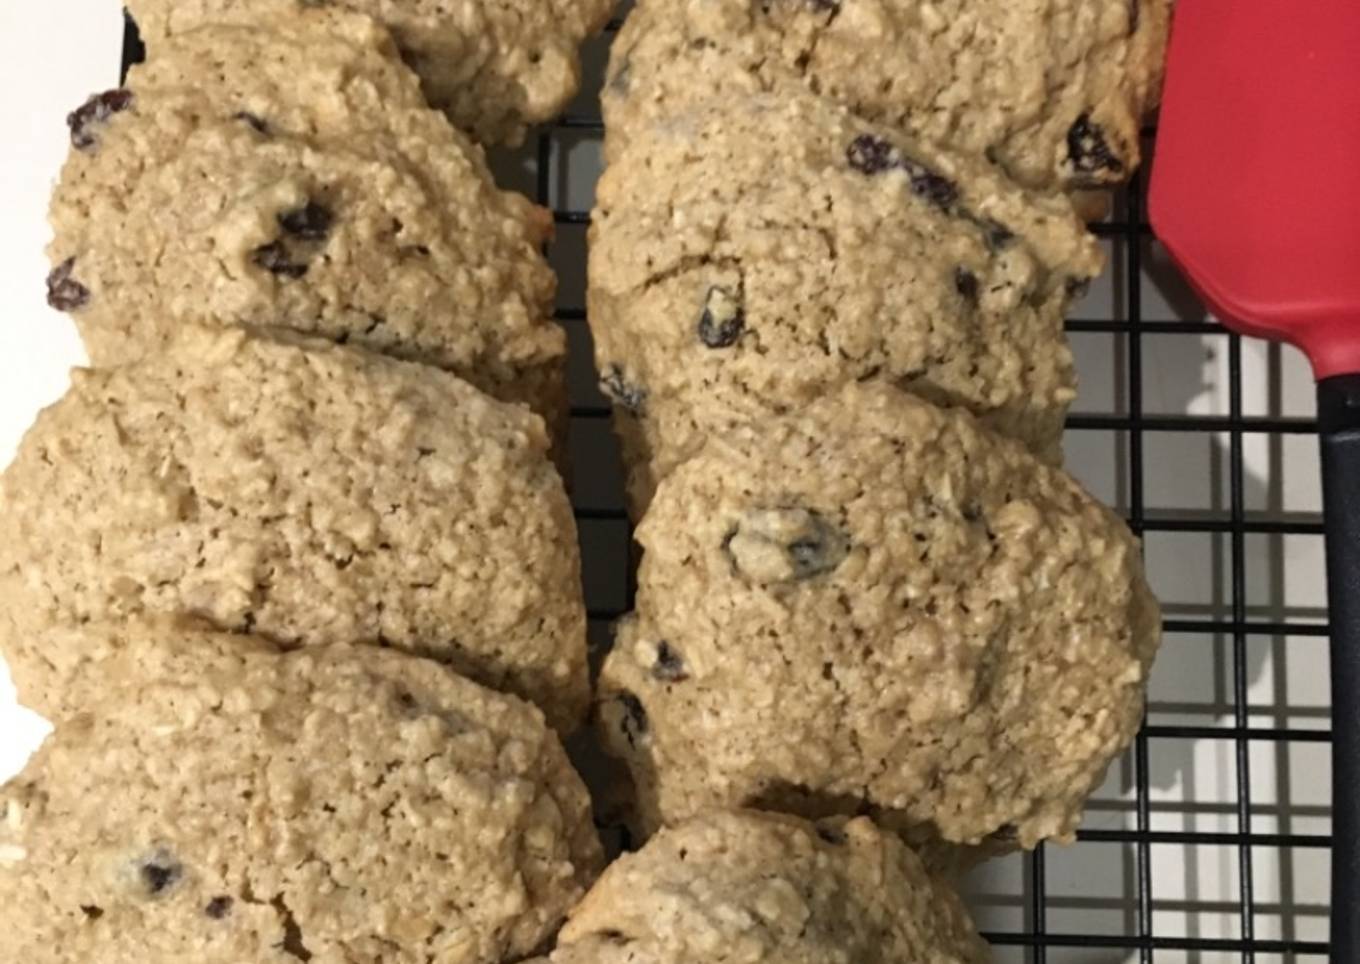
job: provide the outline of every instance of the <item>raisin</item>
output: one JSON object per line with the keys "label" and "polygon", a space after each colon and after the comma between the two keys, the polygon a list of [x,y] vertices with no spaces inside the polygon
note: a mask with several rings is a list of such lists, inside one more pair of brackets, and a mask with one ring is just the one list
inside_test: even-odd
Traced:
{"label": "raisin", "polygon": [[205,906],[204,913],[210,918],[216,920],[221,920],[227,917],[230,913],[234,904],[233,898],[226,896],[219,896],[214,898]]}
{"label": "raisin", "polygon": [[329,235],[334,222],[333,211],[319,203],[310,200],[306,205],[279,213],[276,218],[284,237],[256,248],[252,256],[254,264],[278,276],[291,279],[300,279],[308,273],[307,255],[312,250],[305,246],[324,242]]}
{"label": "raisin", "polygon": [[268,123],[261,117],[248,111],[243,110],[233,115],[233,119],[247,124],[260,134],[264,135],[268,135],[270,131]]}
{"label": "raisin", "polygon": [[630,746],[636,748],[641,740],[649,731],[649,724],[646,710],[639,698],[631,692],[622,692],[615,698],[625,712],[620,723],[621,729]]}
{"label": "raisin", "polygon": [[286,248],[281,242],[276,241],[259,247],[253,252],[252,259],[254,264],[278,276],[291,279],[300,279],[308,273],[309,266],[292,261]]}
{"label": "raisin", "polygon": [[886,141],[868,134],[857,136],[847,149],[847,160],[852,168],[866,175],[878,174],[895,166],[898,162],[896,150]]}
{"label": "raisin", "polygon": [[761,584],[803,582],[834,571],[849,556],[850,540],[818,512],[799,507],[749,511],[724,539],[724,547],[736,571]]}
{"label": "raisin", "polygon": [[916,161],[903,157],[897,149],[886,140],[866,134],[855,138],[846,150],[847,161],[852,168],[866,175],[875,175],[898,167],[907,173],[913,194],[943,208],[951,206],[958,198],[958,189],[956,184]]}
{"label": "raisin", "polygon": [[662,641],[658,644],[656,660],[652,668],[652,674],[655,679],[665,682],[680,682],[688,679],[689,675],[682,655],[678,652],[666,641]]}
{"label": "raisin", "polygon": [[716,286],[709,288],[705,301],[705,305],[698,327],[699,338],[710,349],[728,348],[737,343],[745,328],[745,315],[740,295],[735,295],[725,287]]}
{"label": "raisin", "polygon": [[605,371],[600,382],[601,390],[613,401],[634,415],[642,415],[646,410],[647,390],[628,381],[620,367],[612,364]]}
{"label": "raisin", "polygon": [[85,914],[88,919],[92,921],[100,919],[104,914],[103,908],[97,905],[81,905],[80,909]]}
{"label": "raisin", "polygon": [[309,202],[305,206],[281,213],[277,219],[280,226],[288,235],[305,241],[324,241],[329,235],[334,219],[333,213],[327,207],[315,202]]}
{"label": "raisin", "polygon": [[1110,148],[1102,127],[1092,121],[1087,112],[1079,117],[1068,132],[1067,141],[1070,159],[1076,172],[1087,174],[1094,174],[1105,171],[1117,174],[1124,172],[1124,163]]}
{"label": "raisin", "polygon": [[172,888],[183,876],[183,866],[163,849],[141,863],[138,868],[138,875],[150,896],[157,896]]}
{"label": "raisin", "polygon": [[134,98],[132,92],[124,89],[115,89],[91,97],[79,108],[68,115],[67,122],[70,132],[72,146],[79,150],[89,150],[97,146],[97,139],[92,128],[106,123],[116,114],[126,110],[132,105]]}
{"label": "raisin", "polygon": [[819,534],[811,534],[790,544],[789,549],[790,558],[794,561],[796,578],[801,579],[808,579],[837,568],[842,560],[837,554],[839,550],[829,543]]}
{"label": "raisin", "polygon": [[967,301],[976,304],[979,299],[979,282],[977,276],[967,268],[961,266],[955,270],[955,287],[959,294]]}
{"label": "raisin", "polygon": [[941,208],[948,208],[959,199],[957,184],[916,162],[904,159],[900,165],[907,171],[914,194]]}
{"label": "raisin", "polygon": [[844,845],[847,841],[847,837],[841,830],[833,826],[826,824],[818,824],[816,827],[816,832],[819,838],[830,844],[837,845]]}
{"label": "raisin", "polygon": [[64,261],[50,272],[46,279],[48,304],[56,310],[69,312],[79,310],[89,302],[91,291],[72,276],[76,260],[73,256]]}

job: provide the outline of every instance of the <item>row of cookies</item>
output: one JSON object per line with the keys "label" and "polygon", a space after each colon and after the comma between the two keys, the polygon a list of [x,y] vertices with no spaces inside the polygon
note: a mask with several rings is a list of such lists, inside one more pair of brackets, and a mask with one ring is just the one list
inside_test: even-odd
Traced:
{"label": "row of cookies", "polygon": [[[418,106],[382,33],[360,19],[319,12],[250,29],[208,26],[160,43],[124,89],[97,97],[72,117],[73,155],[54,205],[52,300],[75,315],[99,368],[77,373],[68,397],[43,414],[0,484],[2,639],[24,700],[59,721],[55,735],[0,797],[0,958],[35,962],[359,960],[497,964],[540,949],[601,868],[585,791],[539,713],[472,680],[535,700],[561,733],[572,730],[586,704],[579,578],[569,507],[549,463],[543,422],[457,378],[552,414],[555,352],[529,303],[542,274],[522,242],[538,213],[490,187],[470,152]],[[954,898],[936,892],[914,856],[865,822],[820,827],[748,813],[702,818],[610,872],[575,912],[554,959],[690,960],[731,944],[769,959],[980,960],[981,946]],[[677,909],[672,888],[688,880],[695,900]],[[492,233],[477,261],[468,227]],[[208,64],[216,85],[203,91],[193,73]],[[484,306],[509,306],[510,314],[484,321]],[[427,276],[403,257],[438,262]]]}
{"label": "row of cookies", "polygon": [[494,186],[480,148],[429,106],[386,28],[349,10],[309,9],[152,35],[151,60],[71,115],[72,152],[53,202],[51,303],[73,314],[94,362],[30,431],[0,482],[0,645],[23,701],[56,721],[56,732],[20,777],[0,790],[0,959],[38,963],[343,961],[497,964],[541,951],[603,864],[587,792],[561,747],[589,706],[579,554],[570,503],[550,456],[562,414],[562,334],[550,318],[555,282],[538,248],[551,227],[548,213]]}
{"label": "row of cookies", "polygon": [[[146,672],[136,643],[162,631],[137,627],[132,641],[72,629],[68,642],[39,658],[101,658],[99,675],[76,669],[71,678],[96,688],[111,685],[128,662],[136,699],[64,728],[35,769],[31,796],[6,803],[6,823],[19,842],[5,842],[5,859],[32,844],[43,867],[68,873],[42,883],[80,909],[69,912],[87,936],[71,942],[42,906],[33,918],[56,928],[25,948],[70,953],[75,961],[188,953],[200,960],[311,959],[367,954],[381,960],[499,960],[531,948],[591,874],[593,836],[583,828],[581,797],[549,748],[556,745],[532,719],[500,708],[514,704],[473,688],[460,692],[431,665],[370,650],[261,654],[257,670],[199,668],[212,641],[194,638],[192,665]],[[922,879],[912,860],[861,820],[852,835],[871,854],[891,853],[887,869],[827,854],[843,837],[824,828],[820,838],[793,820],[777,835],[771,818],[734,815],[701,819],[657,841],[607,876],[563,935],[557,960],[689,960],[744,938],[744,952],[788,960],[975,960],[982,952],[953,899]],[[128,384],[112,387],[91,377],[114,448],[122,446],[124,408],[141,409],[143,380],[174,402],[142,411],[154,437],[175,404],[204,417],[190,420],[183,435],[203,441],[192,462],[236,431],[237,406],[213,407],[233,395],[202,378],[177,380],[208,358],[241,358],[244,381],[271,367],[254,356],[285,348],[317,367],[340,399],[368,399],[341,359],[380,360],[280,335],[192,332],[169,337],[170,347],[125,370]],[[216,599],[223,588],[260,590],[271,623],[287,610],[305,611],[332,590],[329,580],[308,595],[295,578],[276,607],[272,571],[262,586],[248,582],[255,570],[236,557],[223,569],[221,553],[199,554],[192,567],[214,572],[180,599]],[[243,450],[227,450],[228,461],[282,440],[280,451],[295,451],[318,436],[313,458],[333,452],[332,409],[317,416],[285,408],[278,420],[246,418]],[[333,213],[321,202],[309,202],[276,215],[282,251],[260,256],[283,266],[289,280],[305,279]],[[342,573],[372,552],[368,519],[349,502],[332,518],[307,499],[299,545],[309,543],[314,511],[324,513],[316,528],[332,536],[336,517],[345,541],[321,549]],[[223,483],[210,491],[211,523],[236,522],[238,488],[253,494],[273,489],[275,466],[254,461],[247,472],[211,467],[202,476]],[[170,483],[135,496],[172,516],[198,507],[198,493],[184,482],[173,446],[156,465]],[[112,797],[134,802],[119,829],[141,838],[139,847],[110,848],[106,836],[86,844],[73,830],[100,827],[103,804]],[[453,789],[494,790],[509,783],[515,802],[531,801],[530,818],[505,818],[521,811],[471,806]],[[771,563],[762,526],[786,531],[789,520],[757,520],[750,538],[732,542],[756,570]],[[381,470],[351,482],[343,469],[325,494],[371,495],[369,509],[386,501],[370,487]],[[389,577],[368,570],[339,586],[342,611]],[[177,538],[216,540],[218,525],[160,534],[145,546],[170,542],[169,572],[177,572]],[[389,423],[343,411],[339,431],[347,444]],[[205,788],[198,784],[223,747],[240,748],[242,763]],[[648,920],[649,911],[676,912],[675,885],[698,892],[687,921]],[[289,847],[263,854],[238,834],[248,825],[264,839],[286,839]],[[297,506],[311,473],[291,477],[286,466],[283,504]],[[255,609],[235,610],[222,621],[232,629],[261,631]],[[466,866],[478,889],[455,892],[447,875],[449,865]],[[89,768],[91,744],[112,762],[113,773],[96,767],[85,783],[70,774]],[[299,391],[287,378],[260,395],[265,408]],[[151,647],[154,661],[174,651],[173,639],[198,631],[177,627]],[[790,559],[815,570],[822,549],[803,540]],[[464,757],[443,742],[451,732],[491,755]],[[656,664],[685,675],[686,660],[657,646]],[[104,493],[121,486],[125,467],[115,459],[114,470],[96,480]],[[138,613],[142,591],[120,580],[112,588]],[[428,755],[395,758],[383,748],[410,740]],[[180,835],[158,828],[200,811],[205,816]],[[248,804],[262,795],[280,807],[220,806],[232,791]],[[747,928],[711,926],[718,913],[729,923],[735,911],[754,916]],[[231,551],[251,539],[249,522],[223,541]],[[245,635],[229,639],[229,659],[244,664]],[[155,582],[157,601],[176,597],[179,588],[169,580]],[[80,895],[68,888],[72,878],[103,883]],[[293,517],[256,520],[297,533]],[[187,761],[174,769],[189,785],[166,779],[169,758]],[[72,283],[89,293],[69,265],[56,287]],[[397,813],[395,840],[371,828],[379,818],[387,829]],[[749,862],[728,870],[729,853],[750,854]],[[435,840],[455,851],[427,858]],[[387,604],[376,605],[385,644]],[[37,462],[46,462],[58,446],[40,446]],[[93,556],[101,557],[107,530],[100,528]],[[505,758],[513,765],[506,771],[480,761]],[[441,412],[399,412],[419,422]],[[815,861],[800,860],[814,836]],[[421,462],[440,452],[416,445]],[[472,488],[481,493],[495,483],[481,478]],[[451,809],[465,822],[437,819]],[[100,568],[75,566],[79,579]],[[320,621],[334,617],[322,598]],[[784,870],[779,880],[770,880],[771,864]],[[510,716],[502,731],[488,720]],[[690,848],[705,859],[685,864]],[[478,438],[500,434],[483,424]],[[256,128],[254,114],[236,119]],[[412,823],[437,835],[411,833]],[[254,398],[238,408],[251,416]],[[425,784],[441,774],[436,793]]]}
{"label": "row of cookies", "polygon": [[260,637],[220,634],[185,620],[135,620],[114,630],[72,629],[109,648],[98,709],[63,722],[20,778],[0,790],[0,951],[10,960],[46,964],[145,964],[189,960],[209,964],[286,964],[292,960],[371,961],[392,964],[508,964],[542,945],[570,908],[571,917],[545,964],[682,964],[715,959],[825,964],[979,964],[989,958],[960,901],[902,842],[865,819],[812,822],[749,811],[710,812],[657,834],[642,850],[610,866],[578,904],[602,862],[586,795],[555,738],[526,704],[484,689],[423,660],[370,647],[331,646],[286,654]]}
{"label": "row of cookies", "polygon": [[1137,166],[1140,122],[1156,97],[1170,9],[1166,0],[1028,0],[1020,2],[641,0],[617,40],[605,100],[607,160],[592,228],[589,314],[605,391],[613,400],[642,550],[636,612],[623,621],[600,681],[600,734],[633,775],[635,820],[644,835],[713,807],[757,806],[810,817],[867,814],[904,835],[939,869],[951,870],[989,851],[1073,839],[1086,800],[1136,732],[1161,625],[1133,533],[1060,468],[1062,427],[1077,385],[1063,320],[1105,259],[1078,213],[1081,192],[1119,182]]}
{"label": "row of cookies", "polygon": [[[278,964],[301,960],[431,964],[509,964],[539,946],[600,868],[600,852],[585,797],[556,740],[526,706],[398,653],[338,646],[283,655],[263,640],[213,634],[184,622],[131,625],[104,677],[114,699],[58,728],[22,777],[0,793],[0,889],[7,926],[0,934],[5,959],[24,962]],[[810,822],[752,812],[709,813],[656,836],[642,851],[614,863],[573,911],[549,960],[555,964],[678,964],[722,960],[825,964],[980,964],[988,955],[956,896],[931,879],[914,853],[865,819]]]}
{"label": "row of cookies", "polygon": [[557,739],[528,704],[473,684],[435,663],[378,647],[335,645],[283,653],[265,639],[172,620],[128,620],[111,627],[72,627],[87,648],[105,649],[98,704],[61,723],[23,772],[0,792],[0,958],[16,964],[295,964],[300,961],[406,964],[501,964],[540,950],[601,869],[602,857],[586,792]]}
{"label": "row of cookies", "polygon": [[[549,212],[495,186],[481,149],[429,106],[386,29],[362,14],[322,9],[245,26],[210,24],[169,38],[115,91],[97,96],[71,116],[72,150],[52,203],[52,301],[71,311],[94,367],[77,373],[68,396],[41,416],[7,475],[3,578],[13,581],[11,620],[46,625],[158,612],[198,614],[226,630],[253,630],[285,644],[368,640],[435,657],[474,677],[541,703],[565,733],[582,717],[587,703],[577,535],[562,481],[544,456],[564,418],[564,334],[551,315],[557,282],[540,249],[552,227]],[[22,689],[40,709],[52,710],[76,661],[31,655],[22,641],[9,648]]]}
{"label": "row of cookies", "polygon": [[1045,0],[927,3],[916,0],[823,0],[767,4],[745,0],[640,1],[618,36],[603,97],[608,167],[598,189],[592,239],[589,310],[605,392],[614,400],[635,515],[643,511],[658,479],[729,425],[789,411],[854,380],[885,379],[937,404],[964,408],[1050,462],[1060,463],[1063,419],[1076,393],[1075,367],[1061,324],[1070,305],[1104,267],[1104,257],[1072,205],[1071,193],[1119,182],[1139,163],[1139,125],[1159,86],[1169,15],[1169,0]]}

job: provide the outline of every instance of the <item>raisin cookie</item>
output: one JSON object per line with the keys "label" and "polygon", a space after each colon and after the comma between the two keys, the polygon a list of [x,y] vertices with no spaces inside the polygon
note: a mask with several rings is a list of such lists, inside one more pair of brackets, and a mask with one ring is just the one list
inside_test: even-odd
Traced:
{"label": "raisin cookie", "polygon": [[942,411],[886,385],[852,386],[792,417],[770,420],[720,436],[663,482],[637,537],[644,549],[636,613],[623,623],[601,679],[601,731],[610,751],[627,761],[637,786],[639,823],[645,833],[711,807],[752,806],[812,816],[867,811],[922,843],[981,844],[994,835],[1025,846],[1073,836],[1085,799],[1138,729],[1149,667],[1160,640],[1159,610],[1146,584],[1136,541],[1124,524],[1063,473],[1036,461],[1018,445],[985,432],[965,413]]}
{"label": "raisin cookie", "polygon": [[[406,61],[418,73],[429,101],[446,112],[453,123],[485,143],[521,143],[527,125],[555,117],[580,88],[579,45],[604,26],[617,0],[480,0],[476,3],[449,3],[444,0],[332,0],[329,6],[373,17],[392,31]],[[129,0],[128,4],[155,56],[170,37],[209,23],[232,23],[250,26],[275,17],[296,18],[321,5],[314,0]]]}
{"label": "raisin cookie", "polygon": [[572,915],[550,960],[555,964],[685,964],[698,961],[768,962],[782,964],[978,964],[990,958],[956,894],[930,878],[915,855],[865,818],[811,824],[798,819],[749,811],[710,813],[657,835],[639,852],[622,858],[610,867]]}
{"label": "raisin cookie", "polygon": [[517,407],[497,402],[447,373],[285,333],[186,328],[165,355],[123,368],[77,372],[68,396],[41,415],[0,484],[0,645],[13,670],[22,700],[50,716],[64,715],[63,684],[86,660],[83,652],[52,650],[64,637],[44,635],[45,628],[155,613],[197,615],[223,630],[257,633],[288,647],[345,642],[374,643],[437,659],[477,681],[541,704],[556,727],[570,729],[588,705],[584,616],[574,518],[560,479],[546,457],[548,443],[541,419]]}
{"label": "raisin cookie", "polygon": [[736,423],[790,411],[847,383],[881,377],[939,404],[964,407],[1050,461],[1061,461],[1061,434],[1077,380],[1062,321],[1074,294],[1101,270],[1104,258],[1065,197],[1018,190],[988,168],[857,120],[842,108],[812,95],[791,92],[785,97],[761,95],[671,119],[642,133],[601,179],[591,241],[589,312],[605,392],[613,398],[632,476],[629,490],[635,510],[644,507],[656,482],[703,443]]}
{"label": "raisin cookie", "polygon": [[550,215],[524,198],[496,189],[480,149],[425,106],[414,77],[399,61],[389,38],[368,19],[323,9],[252,27],[211,27],[177,36],[131,73],[126,89],[97,96],[71,117],[73,147],[52,203],[50,302],[74,315],[95,366],[124,363],[160,349],[186,321],[219,326],[266,322],[451,370],[498,398],[529,403],[556,428],[564,415],[565,334],[552,318],[556,281],[539,248],[552,229]]}
{"label": "raisin cookie", "polygon": [[1073,189],[1123,182],[1140,162],[1140,125],[1159,97],[1170,15],[1170,0],[641,0],[618,37],[603,100],[611,157],[647,127],[696,103],[804,85],[848,107],[857,114],[994,162],[1026,186]]}
{"label": "raisin cookie", "polygon": [[538,950],[597,875],[603,859],[585,788],[538,711],[516,699],[484,689],[437,665],[393,652],[340,646],[279,656],[258,640],[150,628],[143,646],[184,648],[186,675],[147,679],[61,724],[21,775],[0,791],[0,959],[28,964],[171,964],[291,964],[298,961],[383,961],[387,964],[498,964]]}

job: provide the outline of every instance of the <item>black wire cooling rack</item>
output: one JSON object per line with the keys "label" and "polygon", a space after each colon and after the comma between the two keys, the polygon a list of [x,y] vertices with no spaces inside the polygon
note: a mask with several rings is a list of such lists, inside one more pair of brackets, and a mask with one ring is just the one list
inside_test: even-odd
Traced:
{"label": "black wire cooling rack", "polygon": [[[1326,703],[1294,707],[1285,693],[1276,706],[1251,702],[1259,651],[1278,659],[1313,642],[1305,668],[1326,691],[1326,608],[1288,605],[1248,571],[1248,558],[1265,559],[1276,578],[1293,564],[1289,540],[1322,538],[1317,509],[1298,511],[1250,489],[1244,452],[1264,449],[1271,467],[1314,459],[1316,422],[1306,414],[1280,415],[1279,349],[1270,349],[1267,384],[1244,364],[1244,343],[1193,308],[1163,321],[1145,313],[1149,264],[1164,258],[1147,221],[1141,176],[1115,197],[1111,217],[1090,226],[1112,254],[1110,291],[1079,306],[1068,330],[1077,339],[1102,338],[1114,388],[1092,405],[1083,399],[1069,422],[1069,447],[1106,447],[1110,466],[1097,492],[1118,506],[1149,545],[1158,537],[1198,538],[1207,545],[1214,587],[1207,602],[1167,605],[1166,645],[1211,653],[1217,666],[1202,700],[1160,703],[1154,681],[1148,721],[1093,806],[1105,819],[1089,819],[1074,848],[1049,847],[993,865],[967,889],[1000,964],[1173,964],[1324,962],[1326,958],[1326,857],[1330,844],[1330,809],[1318,799],[1331,737]],[[498,177],[553,210],[558,234],[548,253],[562,280],[557,316],[569,332],[576,515],[581,532],[592,646],[597,656],[608,646],[612,622],[631,608],[634,590],[632,542],[607,402],[598,392],[584,305],[586,241],[602,134],[597,95],[616,21],[586,52],[586,88],[563,119],[543,129],[522,151],[492,154]],[[1217,353],[1226,376],[1226,410],[1209,414],[1164,413],[1148,403],[1149,345],[1156,338],[1160,352]],[[1163,746],[1215,745],[1230,764],[1223,791],[1205,799],[1159,803],[1150,778]],[[1164,510],[1147,493],[1179,475],[1210,474],[1214,494],[1201,505]],[[1264,795],[1252,769],[1262,770],[1260,749],[1272,754],[1274,780],[1307,787],[1304,804],[1277,786]],[[1206,850],[1218,866],[1219,891],[1205,898],[1198,891]],[[144,55],[130,19],[124,43],[124,69]],[[1177,456],[1165,457],[1169,437],[1190,443]],[[1185,456],[1186,451],[1212,451],[1209,464]],[[1290,756],[1299,749],[1314,751],[1300,764]],[[1145,131],[1151,149],[1156,130]]]}

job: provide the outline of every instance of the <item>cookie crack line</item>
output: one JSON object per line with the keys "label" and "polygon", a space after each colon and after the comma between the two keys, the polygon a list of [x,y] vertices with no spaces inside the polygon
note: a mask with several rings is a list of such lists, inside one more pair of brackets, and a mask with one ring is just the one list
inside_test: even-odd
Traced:
{"label": "cookie crack line", "polygon": [[300,961],[310,961],[314,954],[305,946],[303,933],[285,899],[285,895],[281,892],[270,901],[270,906],[274,908],[283,929],[283,939],[273,946]]}
{"label": "cookie crack line", "polygon": [[642,284],[631,286],[628,290],[636,294],[642,294],[688,273],[704,268],[714,267],[729,268],[739,270],[743,268],[743,258],[736,256],[722,256],[715,253],[725,237],[726,215],[714,227],[708,251],[704,253],[683,255],[667,268],[659,271],[649,271]]}

